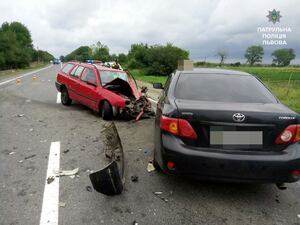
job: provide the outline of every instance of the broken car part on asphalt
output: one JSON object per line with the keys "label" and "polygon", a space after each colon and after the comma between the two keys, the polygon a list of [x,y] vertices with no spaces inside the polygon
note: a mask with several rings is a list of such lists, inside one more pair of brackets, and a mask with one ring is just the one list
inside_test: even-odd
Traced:
{"label": "broken car part on asphalt", "polygon": [[55,175],[60,177],[61,176],[69,176],[71,177],[76,175],[77,173],[78,175],[79,169],[80,168],[76,168],[72,170],[64,170],[54,171],[54,173]]}
{"label": "broken car part on asphalt", "polygon": [[101,131],[105,150],[104,148],[105,157],[111,162],[106,166],[100,170],[90,174],[89,176],[94,189],[99,192],[106,195],[111,195],[120,194],[123,190],[123,186],[125,182],[124,169],[124,156],[123,149],[119,135],[114,123],[112,122],[105,126],[105,129]]}

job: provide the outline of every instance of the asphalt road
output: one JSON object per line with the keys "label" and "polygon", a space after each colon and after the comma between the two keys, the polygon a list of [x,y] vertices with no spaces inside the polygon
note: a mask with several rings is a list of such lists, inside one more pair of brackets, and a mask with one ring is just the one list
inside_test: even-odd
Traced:
{"label": "asphalt road", "polygon": [[[108,224],[132,224],[135,220],[139,225],[146,224],[174,224],[300,224],[300,209],[299,205],[300,187],[298,183],[287,185],[287,190],[278,190],[275,185],[248,185],[221,183],[201,182],[179,177],[170,177],[155,171],[149,174],[146,169],[148,162],[151,158],[153,146],[153,119],[147,119],[137,122],[116,120],[116,124],[124,147],[126,163],[126,179],[125,190],[120,196],[108,197],[93,191],[87,191],[86,187],[91,185],[88,175],[90,170],[97,170],[104,166],[103,157],[103,146],[101,142],[100,132],[105,122],[89,109],[74,103],[69,108],[57,103],[57,92],[54,85],[55,76],[60,67],[54,66],[45,70],[35,73],[37,77],[34,81],[31,75],[22,78],[19,85],[14,81],[0,86],[0,217],[0,225],[29,225],[40,224],[46,176],[48,164],[48,159],[51,142],[60,141],[60,168],[66,170],[73,169],[79,167],[79,176],[74,178],[66,177],[60,177],[59,184],[59,202],[64,203],[57,207],[59,211],[58,224]],[[167,203],[152,193],[160,190]],[[138,182],[132,182],[129,178],[133,175],[138,175]]]}

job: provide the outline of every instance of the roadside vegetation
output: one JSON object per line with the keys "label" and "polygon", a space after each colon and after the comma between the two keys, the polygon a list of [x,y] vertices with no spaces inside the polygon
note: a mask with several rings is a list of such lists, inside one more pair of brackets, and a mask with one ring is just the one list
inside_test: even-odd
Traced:
{"label": "roadside vegetation", "polygon": [[49,65],[49,63],[39,62],[40,63],[34,62],[33,63],[29,63],[31,64],[27,67],[23,69],[17,69],[1,70],[0,73],[0,78],[3,77],[15,76],[16,75],[22,74],[33,71],[34,70],[45,67],[45,66]]}
{"label": "roadside vegetation", "polygon": [[[50,62],[50,60],[54,58],[51,54],[46,51],[35,49],[32,43],[31,35],[29,31],[26,26],[18,22],[12,22],[10,23],[6,22],[1,25],[0,30],[0,70],[8,70],[21,69],[28,68],[34,61],[38,64],[43,63]],[[0,73],[3,74],[3,72]]]}

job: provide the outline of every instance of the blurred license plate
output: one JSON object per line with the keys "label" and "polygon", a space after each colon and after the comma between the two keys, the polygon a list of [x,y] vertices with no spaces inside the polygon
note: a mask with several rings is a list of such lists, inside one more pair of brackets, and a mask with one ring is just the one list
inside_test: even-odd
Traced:
{"label": "blurred license plate", "polygon": [[210,134],[210,145],[252,145],[261,146],[263,143],[263,132],[261,131],[212,131],[211,129]]}

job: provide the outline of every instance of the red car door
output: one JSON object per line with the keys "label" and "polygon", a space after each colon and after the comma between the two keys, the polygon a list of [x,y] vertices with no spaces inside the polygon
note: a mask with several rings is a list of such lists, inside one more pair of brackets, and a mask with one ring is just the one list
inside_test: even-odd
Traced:
{"label": "red car door", "polygon": [[82,95],[80,93],[80,80],[79,78],[84,68],[83,66],[77,66],[72,70],[70,74],[69,85],[69,90],[70,96],[73,100],[78,101],[83,104],[84,104],[84,99]]}
{"label": "red car door", "polygon": [[81,76],[80,83],[80,94],[83,96],[85,105],[92,109],[97,110],[98,104],[97,106],[99,96],[98,95],[99,81],[96,74],[94,70],[90,68],[85,68]]}

